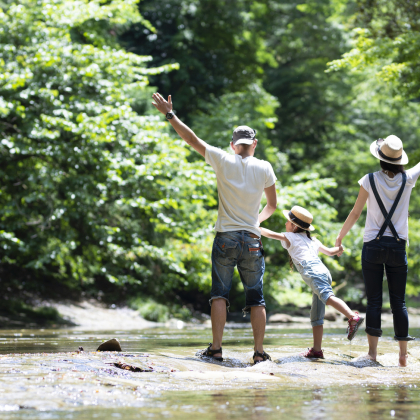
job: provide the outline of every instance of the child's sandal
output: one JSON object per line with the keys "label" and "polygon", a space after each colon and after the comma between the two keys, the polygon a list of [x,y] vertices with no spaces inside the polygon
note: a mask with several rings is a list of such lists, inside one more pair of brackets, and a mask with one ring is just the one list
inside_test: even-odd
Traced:
{"label": "child's sandal", "polygon": [[[271,357],[265,352],[260,353],[257,351],[255,351],[253,356],[254,364],[257,364],[264,361],[269,360],[271,361]],[[256,357],[260,357],[264,360],[255,360]]]}
{"label": "child's sandal", "polygon": [[317,358],[324,359],[324,357],[322,349],[320,351],[316,351],[312,348],[308,349],[306,352],[302,353],[301,352],[301,356],[308,358]]}
{"label": "child's sandal", "polygon": [[[348,325],[347,332],[348,334],[347,339],[351,341],[355,336],[359,328],[363,323],[364,322],[364,318],[359,316],[359,313],[355,311],[355,316],[348,320]],[[351,321],[356,321],[356,323],[352,324]]]}
{"label": "child's sandal", "polygon": [[223,357],[215,357],[214,354],[221,353],[222,355],[222,347],[219,348],[221,349],[211,349],[212,345],[212,343],[209,343],[209,347],[207,349],[197,352],[196,355],[197,356],[205,358],[211,358],[217,361],[223,362]]}

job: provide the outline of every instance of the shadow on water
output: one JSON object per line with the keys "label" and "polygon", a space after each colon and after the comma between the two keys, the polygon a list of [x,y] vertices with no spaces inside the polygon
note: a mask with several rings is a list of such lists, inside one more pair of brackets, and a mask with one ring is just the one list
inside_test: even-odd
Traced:
{"label": "shadow on water", "polygon": [[[0,337],[0,419],[87,419],[148,417],[189,420],[244,419],[358,419],[362,418],[377,419],[390,418],[410,419],[420,418],[420,347],[416,342],[410,343],[409,367],[398,368],[398,344],[393,341],[391,331],[386,331],[380,343],[380,353],[376,362],[366,359],[367,341],[364,334],[359,334],[350,348],[344,334],[337,334],[337,330],[326,330],[324,342],[324,359],[311,360],[298,355],[311,344],[311,330],[296,328],[270,328],[265,350],[271,355],[272,360],[254,365],[252,361],[252,334],[248,329],[232,328],[226,331],[223,353],[224,362],[197,358],[196,352],[206,347],[210,337],[210,330],[187,328],[181,331],[168,329],[98,332],[63,330],[24,330],[3,332]],[[120,339],[123,353],[98,353],[94,350],[104,340],[113,337]],[[149,373],[128,371],[117,367],[125,364],[154,371]],[[80,345],[84,348],[84,353],[75,351]]]}

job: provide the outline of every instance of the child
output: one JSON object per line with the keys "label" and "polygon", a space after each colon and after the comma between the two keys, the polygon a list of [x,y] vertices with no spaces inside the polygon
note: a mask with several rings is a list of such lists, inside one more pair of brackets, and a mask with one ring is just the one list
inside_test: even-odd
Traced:
{"label": "child", "polygon": [[351,311],[344,301],[334,296],[331,286],[332,280],[330,272],[318,257],[319,251],[328,256],[341,255],[343,251],[343,247],[326,248],[318,239],[311,238],[310,233],[315,228],[311,225],[313,218],[312,214],[302,207],[294,206],[291,211],[284,210],[283,213],[287,219],[285,233],[277,233],[261,227],[261,234],[266,237],[279,240],[284,248],[288,250],[290,264],[292,269],[294,264],[304,280],[312,289],[313,297],[310,315],[314,341],[314,346],[302,355],[308,358],[324,358],[321,346],[323,334],[323,327],[326,304],[331,306],[348,318],[348,339],[352,340],[364,319],[356,312]]}

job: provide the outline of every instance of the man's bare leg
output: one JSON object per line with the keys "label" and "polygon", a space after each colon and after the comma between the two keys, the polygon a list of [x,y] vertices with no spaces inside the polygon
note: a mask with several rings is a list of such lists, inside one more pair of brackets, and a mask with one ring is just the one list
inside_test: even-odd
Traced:
{"label": "man's bare leg", "polygon": [[[266,309],[262,305],[257,307],[251,307],[251,322],[253,331],[254,341],[254,351],[258,351],[259,353],[263,353],[263,342],[265,333],[266,321]],[[264,360],[260,357],[256,357],[255,360]]]}
{"label": "man's bare leg", "polygon": [[[226,321],[226,300],[221,298],[212,300],[211,310],[211,314],[212,330],[213,338],[212,349],[218,349],[222,347],[222,341],[224,328]],[[213,357],[222,357],[222,353],[216,353]]]}

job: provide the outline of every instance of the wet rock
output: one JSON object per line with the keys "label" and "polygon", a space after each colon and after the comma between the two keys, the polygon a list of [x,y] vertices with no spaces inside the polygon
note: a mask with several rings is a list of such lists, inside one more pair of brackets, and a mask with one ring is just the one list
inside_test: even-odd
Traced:
{"label": "wet rock", "polygon": [[293,318],[289,315],[285,314],[274,314],[269,317],[269,322],[272,323],[289,323],[293,322]]}
{"label": "wet rock", "polygon": [[110,351],[121,352],[122,350],[121,346],[118,340],[114,338],[103,343],[97,348],[97,351]]}
{"label": "wet rock", "polygon": [[85,351],[84,350],[82,346],[79,346],[78,350],[81,352]]}
{"label": "wet rock", "polygon": [[411,307],[407,308],[408,313],[411,314],[416,315],[420,315],[420,308],[414,308]]}
{"label": "wet rock", "polygon": [[126,364],[122,362],[118,362],[116,363],[112,363],[115,367],[133,372],[153,372],[153,369],[151,368],[143,368],[136,366]]}

